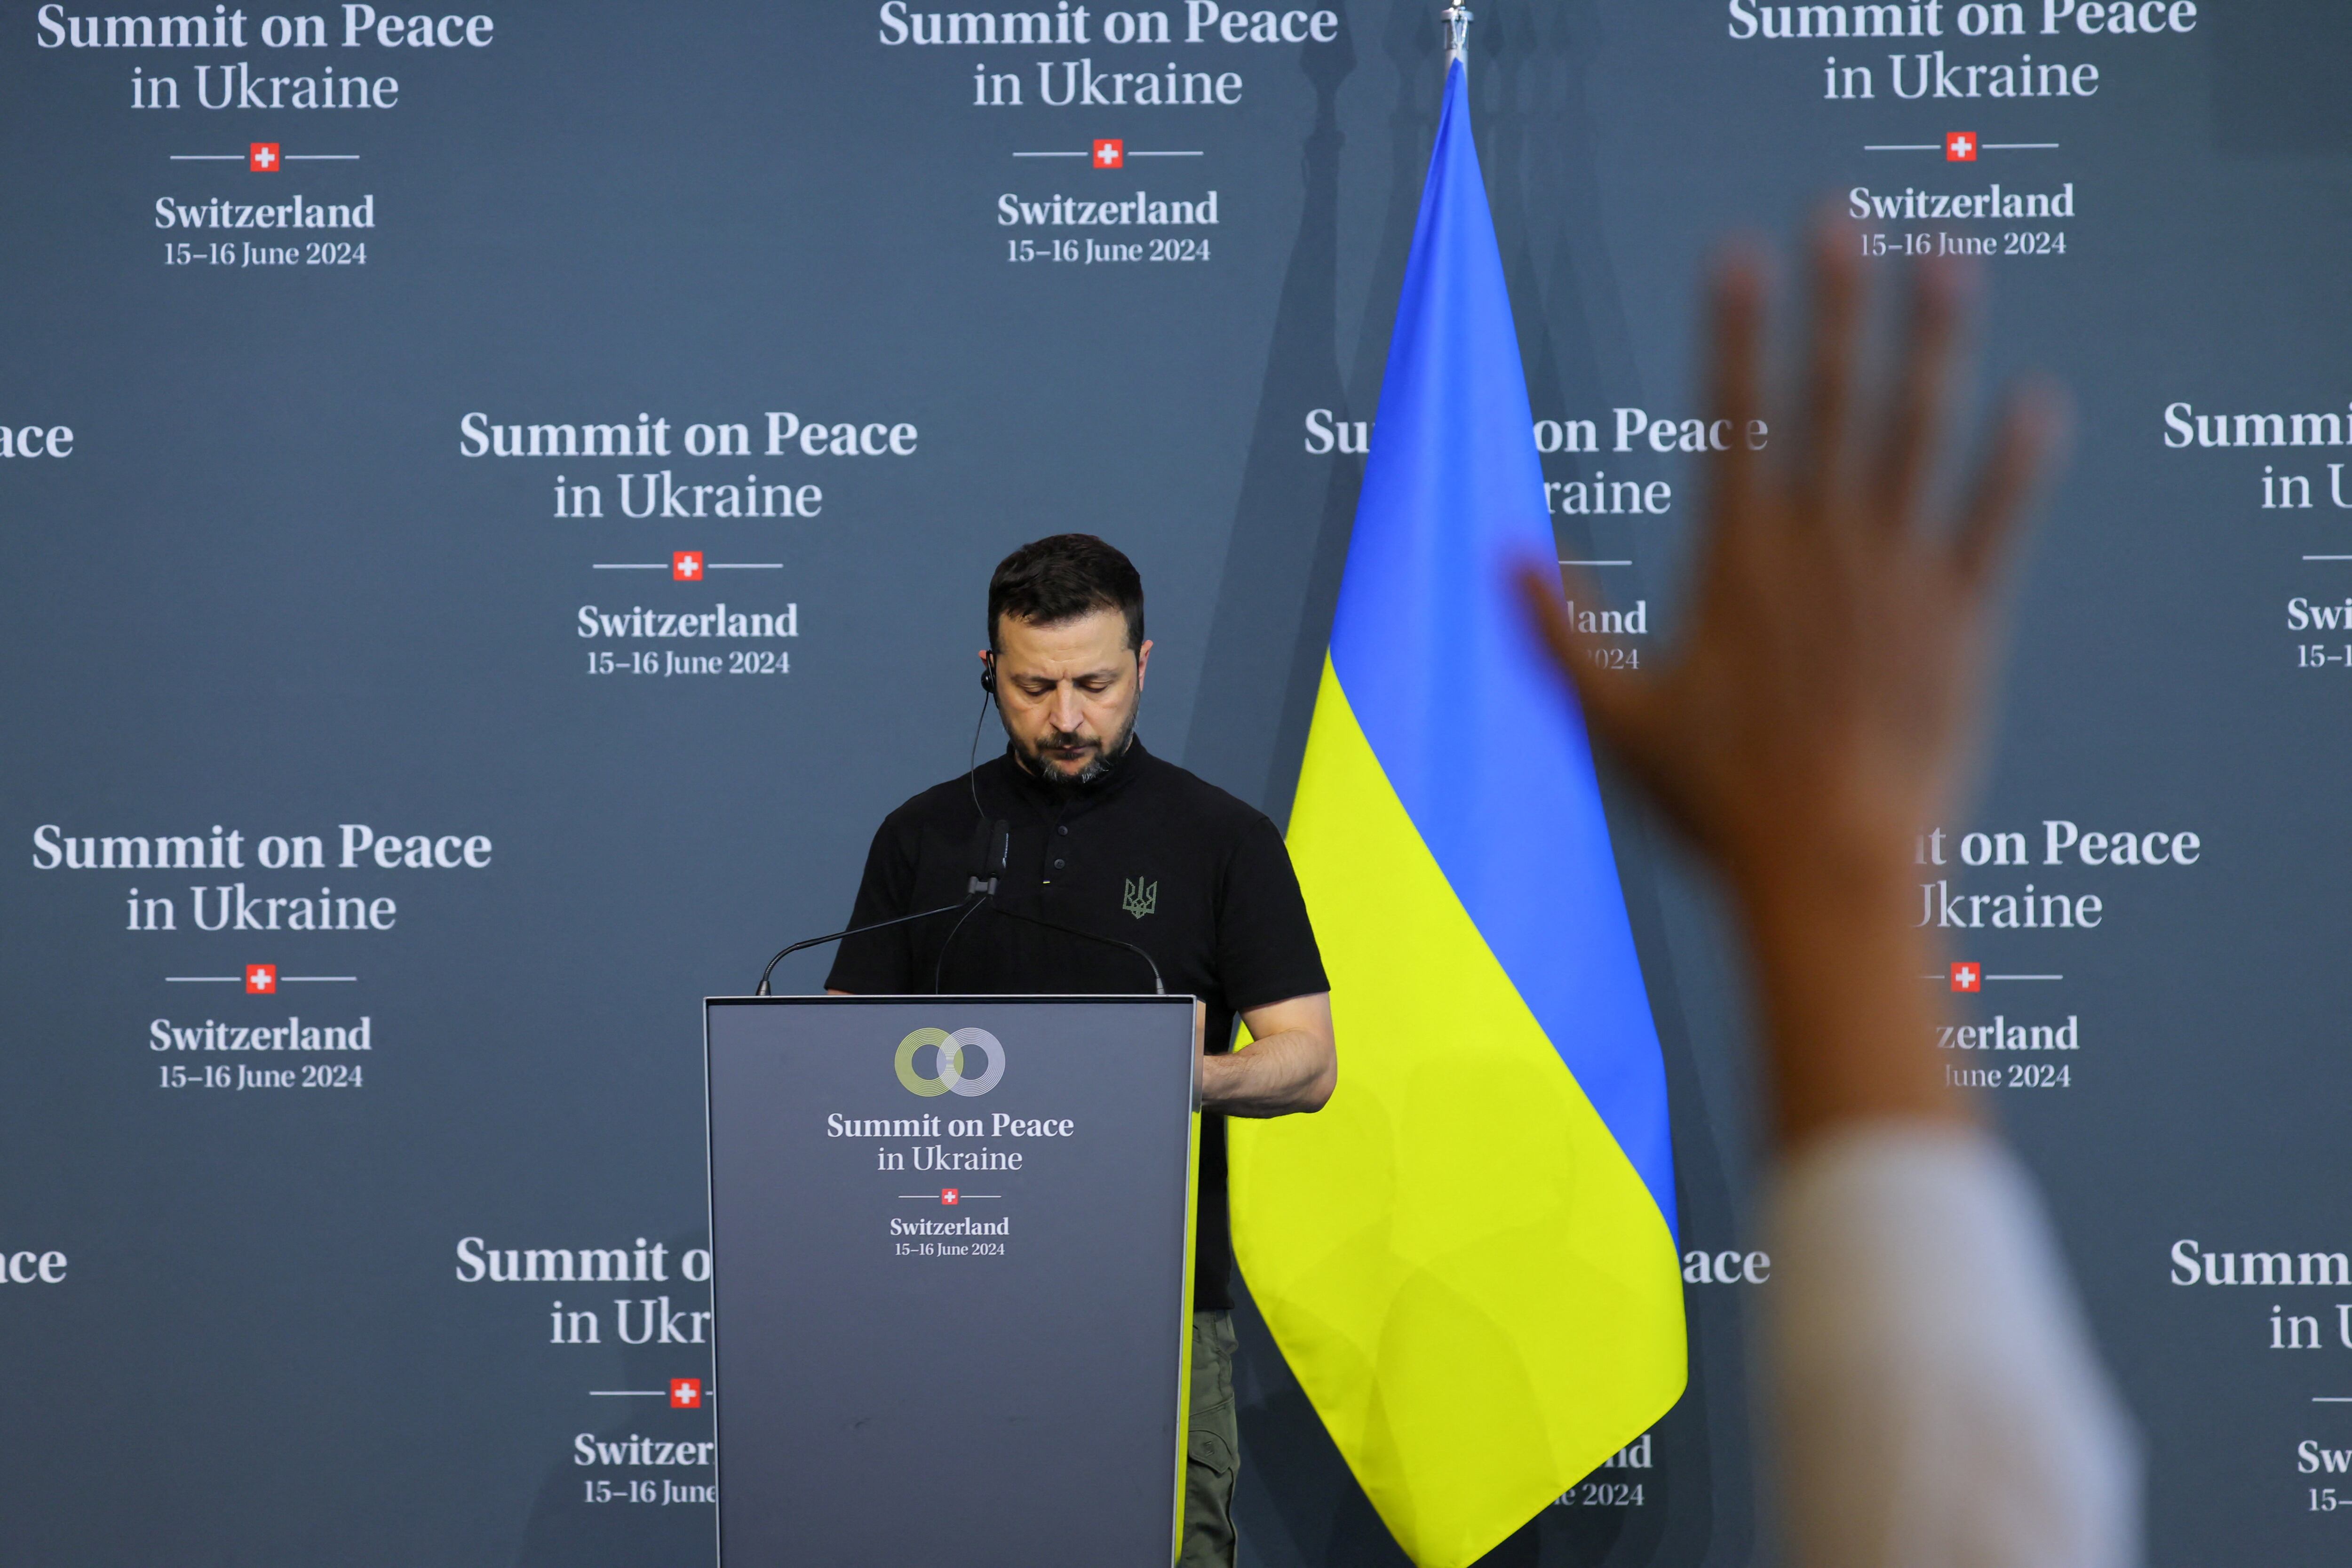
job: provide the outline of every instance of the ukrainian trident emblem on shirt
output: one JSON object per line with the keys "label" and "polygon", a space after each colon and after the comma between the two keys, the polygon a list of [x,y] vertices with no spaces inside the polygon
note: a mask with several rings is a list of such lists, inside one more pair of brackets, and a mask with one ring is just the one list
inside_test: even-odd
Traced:
{"label": "ukrainian trident emblem on shirt", "polygon": [[1158,888],[1156,881],[1148,881],[1140,877],[1123,881],[1124,893],[1122,909],[1139,921],[1155,911]]}

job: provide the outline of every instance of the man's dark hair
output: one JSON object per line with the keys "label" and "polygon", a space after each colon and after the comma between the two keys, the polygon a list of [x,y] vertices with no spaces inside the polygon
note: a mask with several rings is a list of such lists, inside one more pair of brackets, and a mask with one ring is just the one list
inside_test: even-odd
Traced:
{"label": "man's dark hair", "polygon": [[1068,532],[1034,541],[1013,551],[995,568],[988,590],[988,639],[991,649],[999,648],[998,630],[1002,616],[1010,616],[1044,626],[1058,624],[1103,609],[1117,609],[1125,616],[1128,647],[1139,653],[1144,639],[1144,595],[1139,573],[1124,553],[1096,536]]}

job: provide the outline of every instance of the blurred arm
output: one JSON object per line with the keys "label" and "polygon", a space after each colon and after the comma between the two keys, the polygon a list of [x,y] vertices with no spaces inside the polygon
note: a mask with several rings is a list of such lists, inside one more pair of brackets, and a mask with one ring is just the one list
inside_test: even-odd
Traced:
{"label": "blurred arm", "polygon": [[1774,1281],[1764,1296],[1766,1359],[1780,1424],[1772,1450],[1796,1563],[1815,1568],[2127,1568],[2138,1561],[2138,1466],[2132,1429],[2105,1377],[2033,1184],[1999,1141],[1975,1128],[1886,1122],[1848,1125],[1812,1140],[1780,1171],[1768,1210]]}
{"label": "blurred arm", "polygon": [[[2063,415],[2054,394],[2013,395],[1958,504],[1935,505],[1933,480],[1946,447],[1962,280],[1946,267],[1920,269],[1901,358],[1883,384],[1861,385],[1862,266],[1849,231],[1831,225],[1814,239],[1812,321],[1799,408],[1774,417],[1769,456],[1736,437],[1714,465],[1685,633],[1662,668],[1608,670],[1565,616],[1550,569],[1528,569],[1527,598],[1590,726],[1723,876],[1753,962],[1780,1166],[1772,1201],[1775,1268],[1765,1359],[1780,1404],[1761,1446],[1779,1463],[1796,1563],[1813,1568],[2107,1568],[2137,1554],[2137,1460],[2031,1183],[1947,1079],[1933,1043],[1945,1002],[1937,945],[1912,920],[1914,835],[1948,819],[1973,748],[1988,678],[1991,584]],[[1744,433],[1759,414],[1764,308],[1761,267],[1735,258],[1715,289],[1712,391],[1715,416]]]}

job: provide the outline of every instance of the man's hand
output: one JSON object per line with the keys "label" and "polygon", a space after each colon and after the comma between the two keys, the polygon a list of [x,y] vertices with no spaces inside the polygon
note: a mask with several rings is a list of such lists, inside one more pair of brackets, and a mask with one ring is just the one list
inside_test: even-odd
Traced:
{"label": "man's hand", "polygon": [[1337,1083],[1336,1050],[1328,993],[1297,997],[1244,1011],[1242,1016],[1252,1043],[1234,1053],[1202,1057],[1202,1107],[1232,1115],[1260,1118],[1318,1110],[1328,1101]]}
{"label": "man's hand", "polygon": [[1800,421],[1773,420],[1772,453],[1753,451],[1745,437],[1763,411],[1759,387],[1765,311],[1761,266],[1744,255],[1723,267],[1714,292],[1712,415],[1728,423],[1729,450],[1716,458],[1686,635],[1655,673],[1606,669],[1567,618],[1549,572],[1528,571],[1524,591],[1563,674],[1574,682],[1591,727],[1727,877],[1758,961],[1786,1139],[1844,1116],[1966,1114],[1945,1089],[1929,1045],[1937,1007],[1924,984],[1935,952],[1908,912],[1913,837],[1945,818],[1972,746],[1987,674],[1990,591],[2016,524],[2063,416],[2055,393],[2035,390],[2010,397],[1986,455],[1948,516],[1931,499],[1945,447],[1963,289],[1953,268],[1918,268],[1903,353],[1885,384],[1864,384],[1857,364],[1864,291],[1858,247],[1844,225],[1824,225],[1812,244],[1814,313]]}

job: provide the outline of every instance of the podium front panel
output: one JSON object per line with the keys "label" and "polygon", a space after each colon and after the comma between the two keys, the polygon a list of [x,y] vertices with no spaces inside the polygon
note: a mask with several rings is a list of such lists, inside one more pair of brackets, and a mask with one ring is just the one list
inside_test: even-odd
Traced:
{"label": "podium front panel", "polygon": [[1191,997],[729,997],[706,1004],[721,1563],[726,1567],[1035,1568],[1169,1563],[1180,1503],[1192,1240],[1194,1005]]}

